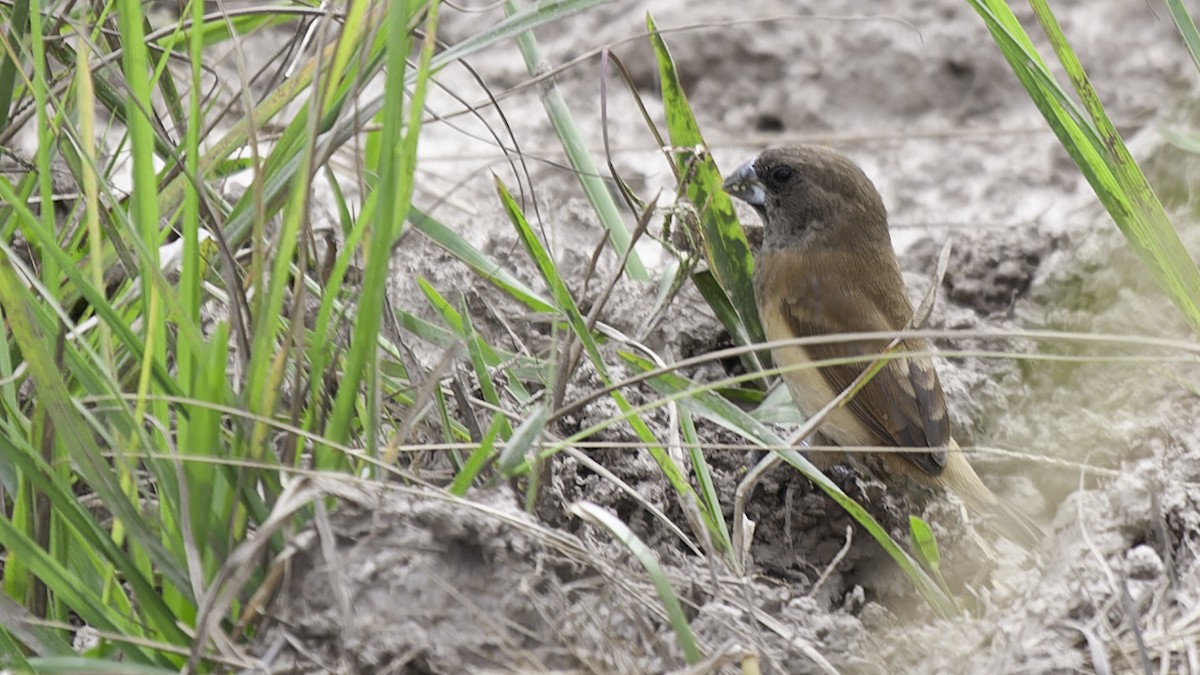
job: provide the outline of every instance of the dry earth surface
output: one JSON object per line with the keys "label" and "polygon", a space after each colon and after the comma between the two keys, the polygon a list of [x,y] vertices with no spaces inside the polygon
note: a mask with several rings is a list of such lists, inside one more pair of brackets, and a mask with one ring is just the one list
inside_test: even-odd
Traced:
{"label": "dry earth surface", "polygon": [[[1033,340],[946,338],[940,368],[960,443],[1016,451],[1016,457],[979,453],[972,461],[992,488],[1041,522],[1049,535],[1031,559],[997,541],[998,563],[984,566],[957,503],[942,497],[901,495],[870,476],[835,471],[835,478],[905,542],[908,512],[931,520],[943,549],[948,582],[965,604],[962,619],[938,620],[882,550],[831,501],[791,469],[776,469],[756,488],[749,515],[757,524],[750,573],[738,578],[719,562],[693,553],[643,505],[649,502],[679,524],[686,518],[650,457],[636,448],[593,451],[589,456],[633,488],[641,502],[576,457],[556,457],[534,514],[525,514],[508,485],[472,494],[469,506],[391,489],[367,490],[332,515],[333,535],[305,549],[274,612],[281,622],[263,638],[264,651],[285,633],[291,640],[274,662],[313,672],[667,672],[685,664],[647,577],[625,548],[567,511],[579,499],[610,508],[652,547],[672,577],[707,653],[737,658],[745,649],[757,653],[763,672],[958,673],[1140,671],[1147,658],[1158,672],[1200,672],[1200,441],[1196,368],[1158,359],[1169,351]],[[714,156],[726,172],[769,144],[828,143],[858,160],[883,193],[913,296],[925,291],[942,240],[953,240],[953,258],[931,323],[953,331],[1059,330],[1190,339],[1188,328],[1135,258],[1017,83],[973,10],[961,0],[888,2],[888,15],[864,16],[865,2],[810,2],[616,1],[538,32],[544,59],[553,66],[591,54],[555,79],[598,157],[603,155],[598,48],[609,47],[627,64],[652,115],[662,116],[654,64],[643,30],[650,10],[667,38]],[[535,86],[502,96],[499,107],[430,124],[423,134],[417,203],[536,286],[538,277],[494,196],[492,173],[521,188],[527,211],[544,229],[578,297],[590,304],[619,263],[611,252],[601,256],[593,280],[583,283],[592,253],[603,235],[549,125]],[[1161,129],[1191,131],[1197,72],[1159,3],[1093,0],[1052,3],[1119,126],[1146,165],[1190,247],[1198,244],[1195,158],[1162,142]],[[448,298],[464,297],[475,324],[508,349],[548,350],[549,329],[412,230],[396,249],[392,298],[397,305],[434,319],[415,282],[421,276]],[[728,346],[729,339],[690,285],[660,317],[649,317],[657,285],[621,281],[601,318],[672,361]],[[606,106],[613,163],[640,195],[673,194],[673,178],[627,91],[613,77]],[[469,60],[489,89],[499,95],[529,79],[515,45],[507,42]],[[714,449],[709,455],[724,504],[759,453]],[[497,10],[466,14],[445,6],[441,36],[451,44],[498,20]],[[1015,354],[1140,354],[1148,360],[1076,363],[986,357],[986,351]],[[616,412],[603,400],[554,424],[562,437]],[[446,89],[473,103],[486,94],[464,69],[450,68],[440,78]],[[516,174],[488,130],[508,138],[509,125],[529,173]],[[570,383],[568,402],[600,386],[596,373],[582,367]],[[418,357],[432,364],[442,351],[401,332]],[[639,250],[656,276],[669,260],[655,244]],[[438,92],[430,108],[448,117],[464,106]],[[707,442],[738,443],[733,435],[701,422]],[[725,376],[726,363],[688,372],[701,380]],[[630,441],[633,435],[614,427],[601,440]],[[634,404],[655,397],[647,388],[629,392]],[[648,420],[666,426],[662,410]]]}

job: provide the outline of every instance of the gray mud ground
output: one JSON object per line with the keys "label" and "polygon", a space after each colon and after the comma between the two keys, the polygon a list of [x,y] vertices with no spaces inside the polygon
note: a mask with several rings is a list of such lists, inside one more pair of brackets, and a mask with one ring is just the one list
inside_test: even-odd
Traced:
{"label": "gray mud ground", "polygon": [[[299,670],[349,672],[667,672],[685,665],[647,577],[623,546],[567,512],[571,502],[589,500],[611,509],[654,549],[689,608],[692,625],[709,654],[756,652],[764,672],[960,673],[1141,671],[1146,658],[1157,672],[1200,672],[1200,440],[1196,366],[1153,360],[1169,351],[1032,340],[943,339],[942,350],[1143,355],[1149,362],[1072,363],[949,355],[939,365],[960,443],[1034,454],[1046,459],[978,454],[972,462],[996,492],[1034,516],[1050,533],[1033,560],[1023,560],[1002,542],[996,568],[980,566],[959,508],[950,500],[897,494],[868,476],[836,471],[834,477],[902,539],[910,511],[934,522],[950,580],[970,614],[953,622],[936,619],[881,549],[832,502],[791,469],[775,469],[755,491],[749,515],[757,523],[750,575],[737,579],[718,563],[692,554],[637,502],[573,458],[557,457],[534,515],[524,514],[507,485],[471,495],[473,506],[382,490],[333,512],[334,540],[303,552],[274,611],[291,641],[283,656]],[[647,9],[662,29],[692,27],[666,35],[716,159],[726,171],[770,143],[828,142],[858,160],[883,193],[912,292],[923,292],[944,237],[952,237],[954,253],[932,324],[952,330],[1059,330],[1190,339],[1189,330],[1126,245],[1020,88],[969,4],[955,0],[890,2],[891,18],[836,19],[862,10],[863,2],[743,3],[663,1],[613,3],[540,33],[543,56],[555,65],[607,44],[628,64],[652,113],[660,114],[653,60],[643,34]],[[1197,73],[1159,3],[1097,0],[1053,3],[1112,115],[1147,167],[1192,250],[1200,246],[1195,189],[1200,162],[1160,141],[1160,129],[1191,130]],[[513,186],[519,181],[478,121],[459,115],[424,132],[418,203],[535,284],[536,275],[493,195],[491,171]],[[533,176],[524,193],[530,214],[534,205],[577,294],[591,301],[618,261],[606,253],[585,294],[582,274],[601,235],[531,87],[500,102]],[[464,295],[476,326],[503,342],[502,319],[530,349],[547,348],[547,330],[417,233],[411,231],[396,251],[393,299],[399,305],[433,318],[414,280],[421,275],[448,298]],[[673,188],[670,172],[628,96],[613,79],[607,108],[614,163],[642,196]],[[676,361],[730,344],[693,289],[687,287],[643,341]],[[640,450],[612,449],[590,454],[678,524],[684,516],[652,461]],[[591,58],[557,79],[596,153],[601,156],[598,58]],[[602,318],[630,334],[642,327],[656,287],[622,282]],[[495,93],[528,79],[511,42],[469,60]],[[709,455],[724,503],[758,453],[720,450]],[[451,43],[496,20],[496,12],[466,15],[445,7],[442,36]],[[602,402],[558,423],[555,434],[566,435],[615,412]],[[442,81],[471,102],[484,94],[462,70],[450,69]],[[567,393],[568,402],[598,387],[596,375],[582,368]],[[700,434],[711,443],[737,443],[733,436],[701,422]],[[441,352],[404,335],[420,358],[435,359]],[[706,380],[727,374],[716,364],[688,375]],[[461,108],[446,96],[431,105],[442,114]],[[619,428],[596,440],[631,441]],[[656,271],[665,261],[645,250]],[[654,394],[631,391],[635,403]]]}

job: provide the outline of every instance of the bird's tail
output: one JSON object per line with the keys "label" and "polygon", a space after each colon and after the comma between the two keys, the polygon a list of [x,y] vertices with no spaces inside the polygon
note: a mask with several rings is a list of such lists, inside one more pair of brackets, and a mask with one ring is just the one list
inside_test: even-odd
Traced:
{"label": "bird's tail", "polygon": [[1036,549],[1046,534],[1031,518],[1012,506],[1001,500],[997,499],[994,524],[998,531],[1005,537],[1029,550]]}
{"label": "bird's tail", "polygon": [[940,477],[944,485],[960,497],[973,514],[987,520],[1000,534],[1027,549],[1036,549],[1045,535],[1043,531],[1031,518],[1000,499],[985,486],[968,462],[955,441],[951,440],[946,465]]}

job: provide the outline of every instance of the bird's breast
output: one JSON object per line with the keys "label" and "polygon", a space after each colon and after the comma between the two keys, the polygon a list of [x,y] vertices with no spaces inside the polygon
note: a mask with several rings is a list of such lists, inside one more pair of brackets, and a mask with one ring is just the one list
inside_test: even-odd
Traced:
{"label": "bird's breast", "polygon": [[[832,400],[839,392],[834,391],[818,368],[812,366],[813,361],[805,347],[792,345],[772,348],[771,352],[776,366],[783,370],[781,374],[797,407],[806,418],[813,416]],[[845,446],[871,446],[882,444],[857,418],[847,407],[839,407],[832,412],[819,429],[837,444]],[[783,304],[769,293],[761,295],[756,293],[762,323],[767,339],[771,342],[799,337],[793,333],[791,325],[784,313]]]}

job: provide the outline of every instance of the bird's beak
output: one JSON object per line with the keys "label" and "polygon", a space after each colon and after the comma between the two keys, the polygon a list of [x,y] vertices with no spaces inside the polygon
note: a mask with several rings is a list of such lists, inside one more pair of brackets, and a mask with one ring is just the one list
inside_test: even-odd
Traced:
{"label": "bird's beak", "polygon": [[723,182],[723,189],[733,197],[741,200],[752,206],[757,210],[762,211],[765,207],[766,196],[764,187],[756,173],[753,160],[742,165]]}

